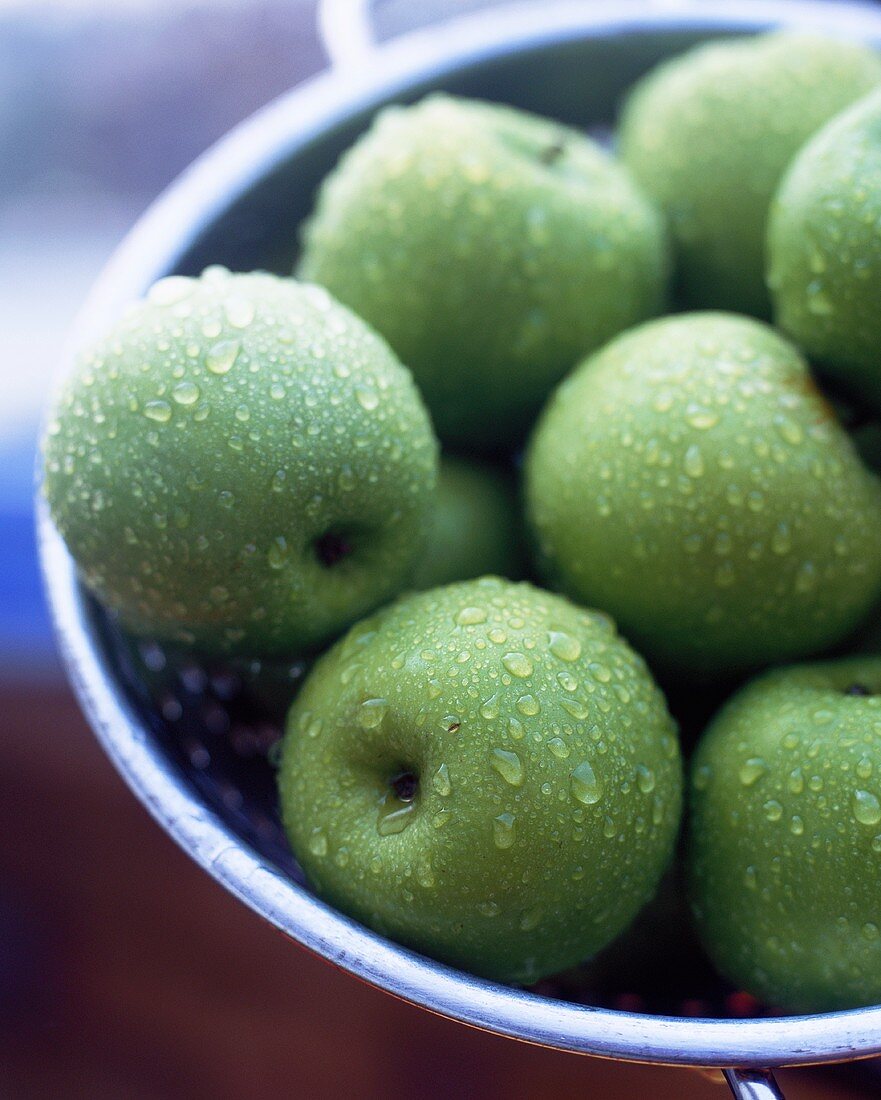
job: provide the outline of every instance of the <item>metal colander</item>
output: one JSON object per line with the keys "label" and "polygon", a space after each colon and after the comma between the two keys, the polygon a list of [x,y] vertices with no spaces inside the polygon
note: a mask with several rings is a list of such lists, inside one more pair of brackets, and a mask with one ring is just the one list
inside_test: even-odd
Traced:
{"label": "metal colander", "polygon": [[[129,639],[80,586],[72,562],[41,501],[38,520],[43,571],[68,674],[99,739],[135,793],[187,852],[236,896],[303,945],[379,987],[446,1016],[498,1033],[560,1049],[628,1060],[723,1068],[735,1095],[762,1100],[780,1095],[767,1067],[848,1060],[881,1052],[881,1007],[804,1017],[776,1017],[716,978],[695,944],[662,940],[640,966],[622,970],[612,950],[592,965],[527,991],[489,983],[415,954],[371,932],[318,900],[307,887],[279,826],[272,758],[285,705],[305,671],[301,665],[265,666],[255,663],[206,664],[153,643]],[[231,133],[183,175],[140,221],[110,262],[90,298],[71,339],[71,351],[162,275],[197,274],[210,263],[289,272],[295,255],[297,224],[310,210],[318,183],[382,105],[415,99],[433,89],[498,100],[595,130],[610,126],[623,90],[656,62],[706,38],[798,25],[881,43],[881,9],[867,5],[755,0],[739,4],[621,3],[613,10],[582,2],[515,5],[481,11],[374,46],[363,2],[328,0],[319,13],[332,64],[330,71],[280,99]],[[681,929],[671,888],[667,924]]]}

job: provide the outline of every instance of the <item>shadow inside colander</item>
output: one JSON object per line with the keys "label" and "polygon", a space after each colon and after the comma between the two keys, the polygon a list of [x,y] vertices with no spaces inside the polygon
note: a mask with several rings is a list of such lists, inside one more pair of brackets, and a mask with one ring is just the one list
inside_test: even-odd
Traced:
{"label": "shadow inside colander", "polygon": [[[279,816],[275,772],[285,713],[305,674],[307,665],[238,660],[200,659],[175,647],[128,637],[96,601],[89,599],[91,617],[115,677],[170,764],[225,825],[270,864],[304,888],[310,889],[287,843]],[[734,989],[716,975],[692,932],[677,867],[665,877],[654,900],[622,937],[594,959],[580,967],[535,984],[533,993],[570,1002],[633,1012],[700,1017],[755,1017],[775,1014],[746,993]]]}

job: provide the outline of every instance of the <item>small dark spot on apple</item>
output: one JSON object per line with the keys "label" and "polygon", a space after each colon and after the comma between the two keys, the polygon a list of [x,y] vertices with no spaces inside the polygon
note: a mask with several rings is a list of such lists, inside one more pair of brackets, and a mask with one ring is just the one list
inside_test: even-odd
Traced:
{"label": "small dark spot on apple", "polygon": [[565,139],[561,138],[542,149],[539,154],[539,160],[547,166],[551,166],[558,161],[565,151],[566,145]]}
{"label": "small dark spot on apple", "polygon": [[331,530],[324,533],[313,542],[316,555],[321,564],[329,568],[339,563],[353,552],[353,545],[351,539],[343,533]]}
{"label": "small dark spot on apple", "polygon": [[857,697],[863,697],[870,696],[874,694],[866,685],[858,682],[854,682],[845,689],[844,694]]}
{"label": "small dark spot on apple", "polygon": [[418,777],[413,771],[405,770],[396,775],[390,780],[390,784],[395,796],[400,802],[407,803],[412,802],[415,797],[418,790]]}
{"label": "small dark spot on apple", "polygon": [[460,729],[461,723],[455,722],[448,726],[448,732],[452,733],[457,731]]}

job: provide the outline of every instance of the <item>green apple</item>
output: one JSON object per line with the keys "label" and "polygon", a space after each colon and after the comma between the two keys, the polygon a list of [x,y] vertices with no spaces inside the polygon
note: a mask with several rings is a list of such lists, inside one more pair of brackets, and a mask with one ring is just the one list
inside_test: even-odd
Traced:
{"label": "green apple", "polygon": [[383,340],[324,290],[265,274],[236,274],[212,267],[199,279],[175,276],[162,280],[115,325],[82,353],[55,400],[44,443],[44,490],[54,519],[87,585],[134,633],[193,645],[206,652],[293,659],[331,639],[410,583],[435,495],[437,446],[425,408],[411,379]]}
{"label": "green apple", "polygon": [[358,626],[317,662],[290,711],[280,773],[281,804],[288,836],[307,877],[321,896],[353,917],[421,952],[496,980],[529,983],[591,956],[624,929],[652,894],[672,853],[680,814],[680,758],[674,723],[644,663],[617,635],[609,619],[523,583],[484,578],[407,596]]}
{"label": "green apple", "polygon": [[819,651],[843,638],[868,611],[881,586],[881,481],[862,466],[851,441],[817,390],[798,351],[762,322],[729,314],[699,313],[656,320],[619,337],[579,367],[556,392],[535,429],[526,464],[527,508],[543,575],[576,600],[611,613],[625,635],[659,668],[719,677],[765,663]]}
{"label": "green apple", "polygon": [[881,82],[881,60],[869,47],[814,34],[788,31],[702,45],[659,66],[636,85],[625,106],[620,127],[620,154],[644,190],[667,213],[677,254],[679,283],[683,304],[692,308],[723,308],[769,317],[770,305],[764,279],[765,229],[769,204],[784,171],[803,143],[835,114]]}
{"label": "green apple", "polygon": [[881,91],[876,91],[831,121],[801,150],[783,181],[772,206],[768,236],[769,283],[773,295],[777,322],[815,359],[821,371],[877,408],[881,407]]}
{"label": "green apple", "polygon": [[620,165],[587,137],[558,123],[497,105],[434,95],[413,106],[385,109],[327,179],[304,233],[300,275],[323,285],[382,333],[417,379],[442,440],[486,451],[518,444],[551,388],[580,356],[626,327],[662,310],[668,264],[661,220]]}
{"label": "green apple", "polygon": [[693,910],[704,945],[719,970],[731,981],[769,1003],[791,1011],[812,1012],[851,1008],[881,1001],[881,656],[790,667],[767,673],[736,695],[711,724],[692,764],[689,869]]}
{"label": "green apple", "polygon": [[445,455],[441,459],[436,500],[424,551],[414,577],[414,587],[424,589],[488,574],[494,574],[517,580],[525,574],[525,563],[522,524],[514,479],[505,469],[474,461]]}

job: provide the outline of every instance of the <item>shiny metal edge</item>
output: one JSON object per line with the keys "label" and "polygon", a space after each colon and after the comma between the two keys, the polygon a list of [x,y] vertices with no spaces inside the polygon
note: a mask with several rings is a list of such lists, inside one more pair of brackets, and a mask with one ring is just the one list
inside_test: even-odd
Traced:
{"label": "shiny metal edge", "polygon": [[[405,950],[333,910],[264,863],[204,805],[169,764],[101,661],[101,645],[72,561],[41,500],[37,501],[37,522],[40,559],[61,652],[76,695],[99,740],[135,794],[185,851],[240,900],[307,948],[374,985],[415,1004],[482,1029],[553,1048],[625,1060],[701,1066],[774,1066],[839,1061],[881,1053],[881,1007],[820,1015],[751,1020],[698,1019],[641,1015],[569,1004],[483,981]],[[492,58],[541,44],[641,30],[696,29],[734,31],[795,24],[881,42],[881,11],[862,4],[830,4],[817,0],[747,0],[736,5],[721,2],[648,4],[624,0],[616,5],[585,5],[569,2],[507,8],[460,18],[442,27],[413,33],[377,49],[371,70],[332,71],[279,98],[229,134],[191,166],[146,212],[108,263],[74,326],[65,361],[80,342],[157,278],[172,271],[199,229],[282,159],[346,118],[354,105],[365,110],[430,75],[434,79]]]}

